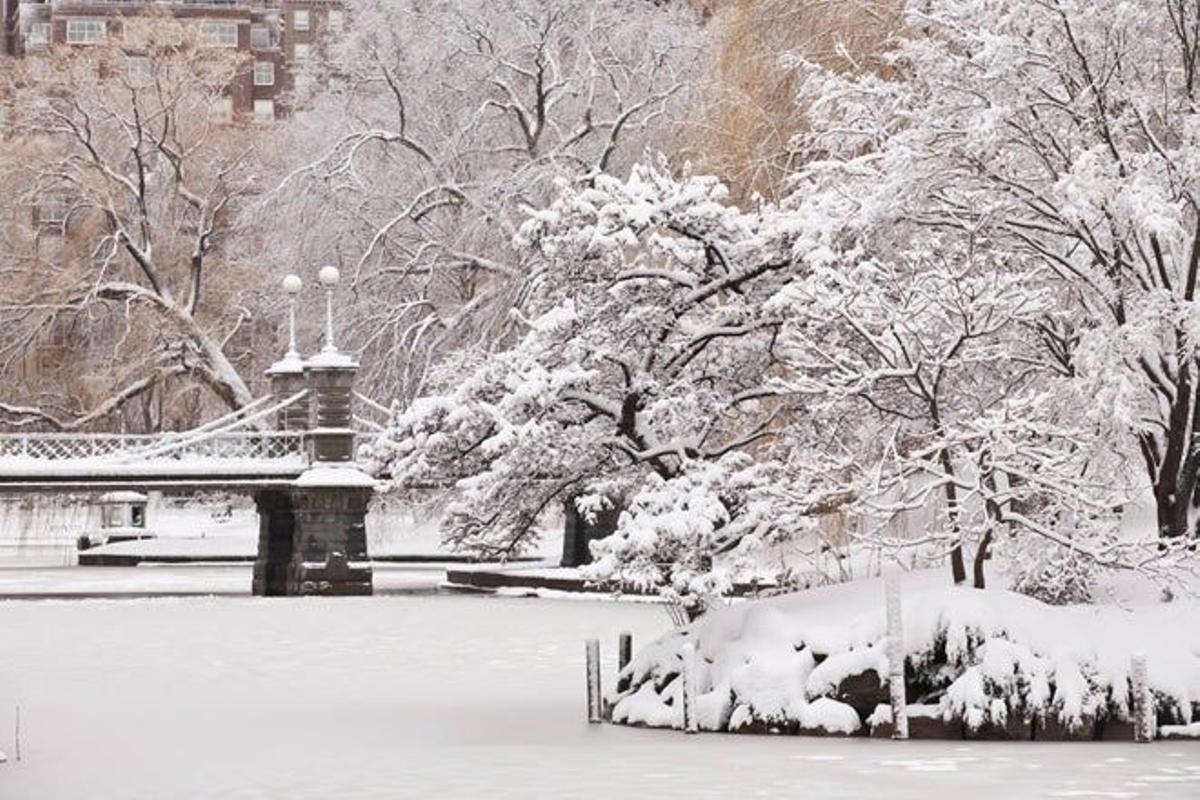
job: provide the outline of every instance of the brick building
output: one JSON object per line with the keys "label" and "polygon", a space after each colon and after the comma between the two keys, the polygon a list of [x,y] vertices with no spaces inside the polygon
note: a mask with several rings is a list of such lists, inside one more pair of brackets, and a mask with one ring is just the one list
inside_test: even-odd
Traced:
{"label": "brick building", "polygon": [[0,52],[7,57],[34,58],[58,46],[84,47],[99,44],[119,44],[135,54],[139,32],[153,14],[166,14],[178,20],[194,20],[204,41],[210,46],[236,49],[252,57],[252,66],[231,86],[228,99],[230,115],[252,115],[255,120],[268,121],[287,112],[288,98],[322,45],[341,32],[345,21],[341,0],[0,0],[4,13]]}

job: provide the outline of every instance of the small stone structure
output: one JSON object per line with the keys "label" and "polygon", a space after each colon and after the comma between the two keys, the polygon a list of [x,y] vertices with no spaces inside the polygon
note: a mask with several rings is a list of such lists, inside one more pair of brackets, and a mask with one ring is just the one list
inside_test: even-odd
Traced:
{"label": "small stone structure", "polygon": [[100,545],[153,538],[154,534],[147,530],[147,516],[148,496],[142,493],[133,491],[116,491],[103,494],[94,501],[100,512],[100,530],[86,532],[78,537],[76,544],[80,552]]}

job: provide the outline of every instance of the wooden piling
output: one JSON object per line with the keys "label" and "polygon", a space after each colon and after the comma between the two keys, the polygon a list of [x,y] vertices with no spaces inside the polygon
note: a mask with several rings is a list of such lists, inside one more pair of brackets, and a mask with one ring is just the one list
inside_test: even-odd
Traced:
{"label": "wooden piling", "polygon": [[600,655],[599,639],[589,639],[586,643],[587,693],[588,723],[595,724],[602,722],[601,697]]}
{"label": "wooden piling", "polygon": [[1131,690],[1131,705],[1133,720],[1134,741],[1141,743],[1152,742],[1155,737],[1155,711],[1153,695],[1148,683],[1146,657],[1142,652],[1132,655],[1130,668]]}
{"label": "wooden piling", "polygon": [[625,692],[629,687],[629,678],[620,675],[631,662],[632,658],[632,634],[629,632],[623,632],[619,635],[618,654],[618,675],[617,688],[618,692]]}
{"label": "wooden piling", "polygon": [[681,692],[682,698],[683,724],[684,731],[689,734],[698,733],[699,728],[696,710],[696,653],[695,646],[689,642],[682,646]]}
{"label": "wooden piling", "polygon": [[893,723],[892,739],[908,739],[908,721],[906,707],[905,664],[905,649],[901,605],[900,568],[890,564],[884,571],[887,630],[887,646],[888,680]]}

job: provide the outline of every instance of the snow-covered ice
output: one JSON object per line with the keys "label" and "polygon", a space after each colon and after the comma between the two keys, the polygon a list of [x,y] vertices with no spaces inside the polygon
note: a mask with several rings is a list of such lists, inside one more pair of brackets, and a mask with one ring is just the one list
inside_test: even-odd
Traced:
{"label": "snow-covered ice", "polygon": [[1127,744],[962,743],[684,734],[585,724],[583,639],[602,637],[605,681],[612,683],[617,632],[631,630],[636,644],[648,642],[670,624],[661,606],[449,596],[361,598],[140,600],[0,603],[0,748],[12,754],[15,706],[21,705],[21,761],[0,765],[0,798],[7,800],[116,800],[208,798],[440,798],[709,797],[920,798],[941,794],[978,800],[1064,796],[1195,798],[1200,788],[1199,754],[1191,743]]}
{"label": "snow-covered ice", "polygon": [[[135,567],[62,567],[28,568],[0,567],[0,598],[46,599],[100,597],[206,596],[247,596],[251,594],[252,566],[248,563],[236,564],[170,565],[143,565]],[[373,563],[373,584],[376,594],[434,592],[445,581],[447,563]]]}

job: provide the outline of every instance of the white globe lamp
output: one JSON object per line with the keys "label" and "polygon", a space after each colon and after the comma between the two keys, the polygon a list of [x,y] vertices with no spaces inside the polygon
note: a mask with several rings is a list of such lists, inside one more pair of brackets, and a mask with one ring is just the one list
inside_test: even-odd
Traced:
{"label": "white globe lamp", "polygon": [[332,353],[338,352],[334,341],[333,308],[333,292],[340,279],[340,273],[336,267],[329,265],[322,267],[318,273],[318,280],[326,291],[326,331],[324,351]]}
{"label": "white globe lamp", "polygon": [[288,296],[289,310],[289,345],[285,358],[290,359],[299,359],[296,340],[296,304],[297,296],[303,287],[302,281],[297,275],[289,274],[282,280],[282,290]]}

